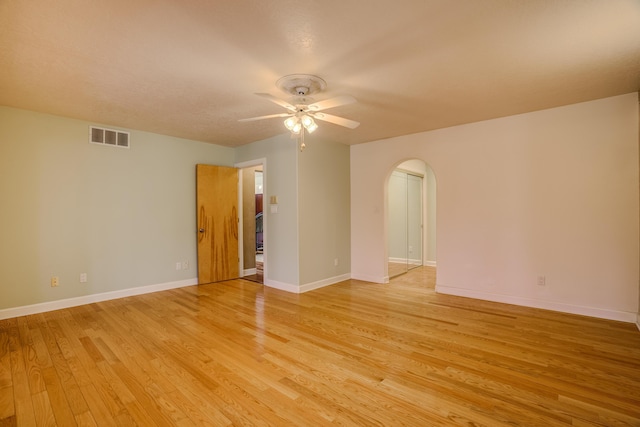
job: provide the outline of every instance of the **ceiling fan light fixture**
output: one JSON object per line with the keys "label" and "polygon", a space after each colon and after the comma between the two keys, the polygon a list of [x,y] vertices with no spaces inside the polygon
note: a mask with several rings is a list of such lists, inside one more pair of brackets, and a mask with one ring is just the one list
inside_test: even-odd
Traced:
{"label": "ceiling fan light fixture", "polygon": [[301,121],[303,126],[308,129],[308,127],[314,124],[313,118],[305,114],[301,117]]}
{"label": "ceiling fan light fixture", "polygon": [[319,112],[324,110],[357,102],[352,96],[342,95],[316,102],[309,95],[323,91],[326,87],[326,82],[318,76],[306,74],[292,74],[281,78],[275,83],[278,88],[293,96],[291,101],[285,101],[267,93],[255,93],[258,95],[288,110],[287,112],[244,119],[239,121],[252,121],[278,117],[287,117],[283,122],[286,129],[290,131],[292,138],[298,137],[301,141],[301,148],[304,147],[304,132],[312,133],[319,128],[315,120],[324,121],[348,128],[355,129],[360,123],[349,119]]}
{"label": "ceiling fan light fixture", "polygon": [[284,120],[284,124],[287,129],[291,131],[293,131],[294,128],[298,121],[297,117],[288,117],[288,118]]}
{"label": "ceiling fan light fixture", "polygon": [[305,128],[309,133],[313,133],[318,127],[318,125],[312,120],[311,124],[309,126],[305,126]]}
{"label": "ceiling fan light fixture", "polygon": [[288,117],[284,122],[285,127],[294,134],[299,134],[303,127],[309,134],[313,132],[319,127],[315,122],[311,116],[305,114],[299,117],[297,116]]}
{"label": "ceiling fan light fixture", "polygon": [[318,127],[314,120],[311,116],[305,114],[305,115],[301,116],[300,120],[305,129],[308,133],[313,133]]}

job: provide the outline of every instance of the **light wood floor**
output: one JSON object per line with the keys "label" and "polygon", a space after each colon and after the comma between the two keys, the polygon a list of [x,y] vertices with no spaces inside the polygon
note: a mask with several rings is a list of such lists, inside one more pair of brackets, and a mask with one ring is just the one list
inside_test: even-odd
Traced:
{"label": "light wood floor", "polygon": [[388,262],[387,266],[388,268],[388,274],[389,278],[394,278],[402,274],[404,274],[411,270],[422,266],[418,265],[409,265],[406,263]]}
{"label": "light wood floor", "polygon": [[387,267],[388,265],[388,277],[393,278],[405,273],[408,271],[407,264],[405,263],[400,263],[388,262]]}
{"label": "light wood floor", "polygon": [[256,273],[251,275],[244,276],[243,279],[262,284],[263,282],[264,284],[264,263],[260,261],[256,260]]}
{"label": "light wood floor", "polygon": [[179,289],[0,321],[0,425],[91,425],[324,426],[438,426],[442,425],[507,426],[640,426],[640,333],[634,325],[436,294],[433,290],[433,270],[424,266],[383,285],[352,280],[300,295],[285,293],[242,280]]}

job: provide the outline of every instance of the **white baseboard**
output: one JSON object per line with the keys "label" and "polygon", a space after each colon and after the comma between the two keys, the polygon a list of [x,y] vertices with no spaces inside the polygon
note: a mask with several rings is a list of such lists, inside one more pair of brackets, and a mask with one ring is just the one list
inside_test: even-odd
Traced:
{"label": "white baseboard", "polygon": [[567,313],[632,323],[636,322],[637,314],[628,312],[588,307],[521,297],[504,295],[472,290],[440,285],[436,285],[435,289],[437,293],[466,297],[496,302],[549,310]]}
{"label": "white baseboard", "polygon": [[636,325],[639,331],[640,329],[640,313],[638,313],[636,317]]}
{"label": "white baseboard", "polygon": [[389,277],[387,276],[373,276],[358,274],[354,274],[352,273],[350,278],[356,280],[364,281],[368,282],[377,283],[389,283]]}
{"label": "white baseboard", "polygon": [[276,281],[272,280],[265,280],[264,285],[270,287],[288,292],[295,293],[303,293],[347,280],[351,278],[349,273],[337,276],[319,281],[302,285],[300,286]]}
{"label": "white baseboard", "polygon": [[270,287],[272,288],[281,290],[292,293],[300,293],[299,288],[299,286],[287,283],[277,281],[264,278],[264,286]]}
{"label": "white baseboard", "polygon": [[317,289],[337,283],[348,280],[352,277],[348,273],[342,275],[336,276],[311,283],[305,284],[299,287],[301,293],[307,292],[312,290]]}
{"label": "white baseboard", "polygon": [[436,261],[426,261],[424,264],[425,266],[432,267],[436,267]]}
{"label": "white baseboard", "polygon": [[253,275],[257,273],[256,268],[250,268],[252,269],[247,269],[243,270],[243,277],[246,276]]}
{"label": "white baseboard", "polygon": [[120,290],[65,299],[12,308],[4,309],[0,310],[0,320],[16,317],[41,313],[88,304],[110,300],[178,288],[195,285],[198,283],[197,278],[193,278],[180,281],[170,282],[160,284],[137,287]]}

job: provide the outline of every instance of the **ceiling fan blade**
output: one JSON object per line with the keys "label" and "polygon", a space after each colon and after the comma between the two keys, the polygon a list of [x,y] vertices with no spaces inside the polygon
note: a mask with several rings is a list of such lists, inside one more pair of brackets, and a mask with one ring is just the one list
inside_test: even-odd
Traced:
{"label": "ceiling fan blade", "polygon": [[341,117],[324,113],[313,113],[313,117],[317,119],[353,129],[357,128],[360,124],[359,122],[348,119]]}
{"label": "ceiling fan blade", "polygon": [[267,99],[274,103],[283,107],[291,111],[295,111],[297,110],[295,106],[270,94],[266,93],[255,93],[255,95],[257,95]]}
{"label": "ceiling fan blade", "polygon": [[289,113],[277,113],[279,114],[274,114],[250,118],[240,119],[237,121],[242,122],[255,121],[265,119],[283,117],[287,117],[293,115]]}
{"label": "ceiling fan blade", "polygon": [[351,104],[358,101],[353,97],[348,95],[343,95],[313,103],[306,107],[311,111],[320,111],[326,109],[333,108],[339,106]]}

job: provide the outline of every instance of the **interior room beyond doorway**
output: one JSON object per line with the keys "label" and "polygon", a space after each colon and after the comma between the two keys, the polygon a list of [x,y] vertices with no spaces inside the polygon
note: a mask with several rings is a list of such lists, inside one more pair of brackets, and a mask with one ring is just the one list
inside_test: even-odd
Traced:
{"label": "interior room beyond doorway", "polygon": [[263,214],[264,177],[262,166],[259,165],[242,169],[243,177],[243,250],[244,261],[243,278],[260,283],[264,282],[264,222]]}

